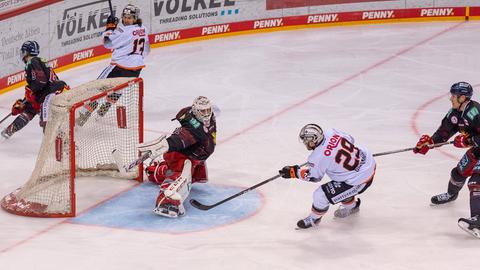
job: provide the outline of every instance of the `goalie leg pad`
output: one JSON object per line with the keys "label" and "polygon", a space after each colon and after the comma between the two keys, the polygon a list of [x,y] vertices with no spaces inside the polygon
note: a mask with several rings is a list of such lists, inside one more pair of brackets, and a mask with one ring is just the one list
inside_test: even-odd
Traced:
{"label": "goalie leg pad", "polygon": [[173,179],[175,179],[179,177],[181,173],[180,172],[176,173],[175,173],[168,169],[168,164],[164,161],[160,162],[155,162],[148,166],[145,170],[146,173],[149,181],[155,184],[160,185],[164,182],[166,178]]}
{"label": "goalie leg pad", "polygon": [[204,183],[208,182],[208,174],[206,164],[205,162],[198,162],[198,163],[195,167],[195,162],[193,162],[194,166],[192,176],[192,183]]}
{"label": "goalie leg pad", "polygon": [[186,159],[184,163],[183,169],[181,175],[174,181],[169,183],[167,182],[162,184],[160,192],[156,202],[156,206],[154,210],[155,214],[163,216],[176,218],[185,214],[183,203],[188,196],[190,192],[191,186],[191,172],[192,164],[190,160]]}

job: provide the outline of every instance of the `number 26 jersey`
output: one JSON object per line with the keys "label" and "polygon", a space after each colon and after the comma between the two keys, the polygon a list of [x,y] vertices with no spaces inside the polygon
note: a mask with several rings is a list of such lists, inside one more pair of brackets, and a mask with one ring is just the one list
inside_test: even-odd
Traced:
{"label": "number 26 jersey", "polygon": [[150,53],[150,46],[148,38],[148,31],[146,27],[134,24],[126,26],[120,25],[114,30],[108,30],[103,33],[104,41],[104,47],[113,50],[111,64],[125,69],[136,70],[145,67],[144,62],[144,57]]}
{"label": "number 26 jersey", "polygon": [[314,149],[308,158],[308,172],[305,178],[309,181],[317,182],[321,180],[325,174],[333,181],[344,182],[350,185],[359,185],[368,181],[374,173],[376,164],[371,153],[365,148],[361,146],[355,145],[353,137],[346,133],[333,129],[329,129],[324,132],[324,139],[322,143]]}

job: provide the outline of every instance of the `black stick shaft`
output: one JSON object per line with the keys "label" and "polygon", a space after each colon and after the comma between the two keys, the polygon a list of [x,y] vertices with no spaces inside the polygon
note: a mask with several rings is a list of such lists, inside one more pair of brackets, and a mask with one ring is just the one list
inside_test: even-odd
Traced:
{"label": "black stick shaft", "polygon": [[112,2],[111,1],[113,0],[108,0],[110,12],[112,16],[114,15]]}
{"label": "black stick shaft", "polygon": [[[403,149],[390,151],[378,153],[373,154],[374,157],[388,155],[392,154],[397,153],[405,152],[414,150],[416,148],[414,147],[410,147],[412,148],[407,148]],[[454,142],[452,141],[447,141],[449,142],[444,142],[436,144],[432,144],[428,146],[431,149],[436,148],[447,144],[451,144]]]}
{"label": "black stick shaft", "polygon": [[0,125],[2,123],[11,116],[12,116],[12,113],[10,113],[2,119],[0,121]]}

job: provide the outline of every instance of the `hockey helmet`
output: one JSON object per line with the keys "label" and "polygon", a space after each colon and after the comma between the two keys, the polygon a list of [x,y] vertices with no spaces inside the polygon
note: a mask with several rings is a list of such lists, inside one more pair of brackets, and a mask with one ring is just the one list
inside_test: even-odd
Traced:
{"label": "hockey helmet", "polygon": [[28,55],[33,56],[38,56],[40,52],[40,48],[39,44],[35,41],[27,41],[23,43],[20,50],[21,52],[21,57],[23,58]]}
{"label": "hockey helmet", "polygon": [[473,94],[473,89],[471,85],[469,83],[465,82],[458,82],[454,84],[453,84],[450,89],[450,93],[453,95],[459,96],[463,95],[468,98],[471,98]]}
{"label": "hockey helmet", "polygon": [[212,106],[210,101],[207,97],[201,96],[200,96],[196,98],[195,99],[192,106],[192,111],[195,117],[195,118],[204,123],[208,123],[209,122],[212,115]]}
{"label": "hockey helmet", "polygon": [[315,124],[306,124],[301,130],[299,134],[299,139],[309,148],[310,141],[311,143],[312,141],[316,147],[319,144],[324,140],[324,136],[323,131],[319,125]]}
{"label": "hockey helmet", "polygon": [[126,15],[129,15],[133,17],[135,19],[133,20],[138,20],[140,12],[140,9],[137,7],[131,4],[129,4],[123,9],[122,13],[122,17]]}

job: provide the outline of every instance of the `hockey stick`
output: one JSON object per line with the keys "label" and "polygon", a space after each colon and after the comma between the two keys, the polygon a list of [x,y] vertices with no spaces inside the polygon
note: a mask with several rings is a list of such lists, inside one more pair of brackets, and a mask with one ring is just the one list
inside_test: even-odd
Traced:
{"label": "hockey stick", "polygon": [[113,6],[111,0],[108,0],[109,5],[110,13],[113,17],[114,14],[113,9]]}
{"label": "hockey stick", "polygon": [[6,120],[11,116],[12,116],[12,113],[10,113],[2,119],[0,120],[0,124],[4,122]]}
{"label": "hockey stick", "polygon": [[[153,155],[152,151],[145,151],[145,153],[141,156],[135,160],[126,165],[123,165],[122,156],[119,150],[115,148],[112,152],[112,157],[118,168],[121,174],[125,174],[142,163],[149,158],[153,160],[154,159],[163,154],[163,152],[153,151],[157,154]],[[150,145],[147,146],[151,147],[157,145],[166,138],[166,135],[161,136],[155,140],[150,142]]]}
{"label": "hockey stick", "polygon": [[[231,200],[252,190],[267,183],[276,179],[280,177],[279,173],[278,175],[272,177],[251,187],[250,187],[223,200],[211,205],[205,205],[194,199],[190,200],[191,205],[198,209],[206,211],[219,205]],[[384,152],[373,154],[373,156],[380,156],[392,154],[402,152],[411,151],[416,147],[411,147],[413,148],[408,148],[404,149],[385,152]],[[435,144],[429,145],[430,149],[453,143],[453,141],[448,141],[450,142],[446,142]],[[300,165],[300,167],[305,165],[308,163],[303,163],[305,164]]]}
{"label": "hockey stick", "polygon": [[[205,205],[201,203],[194,199],[190,200],[191,205],[198,209],[203,210],[208,210],[217,206],[233,199],[250,191],[256,189],[256,188],[274,180],[280,177],[282,175],[278,174],[257,184],[241,191],[241,192],[235,194],[223,200],[211,205]],[[304,163],[304,164],[298,166],[302,167],[308,163]]]}
{"label": "hockey stick", "polygon": [[122,166],[122,157],[120,152],[116,149],[115,148],[112,152],[112,156],[121,174],[125,174],[142,163],[146,160],[151,157],[152,153],[151,151],[148,151],[141,156],[137,159],[133,161],[129,164],[125,165]]}
{"label": "hockey stick", "polygon": [[[410,147],[412,148],[407,148],[403,149],[390,151],[378,153],[373,154],[374,157],[388,155],[392,154],[397,153],[405,152],[414,150],[417,147]],[[451,144],[455,141],[446,141],[448,142],[444,142],[435,144],[428,145],[429,149],[431,149],[443,146],[444,145]]]}

